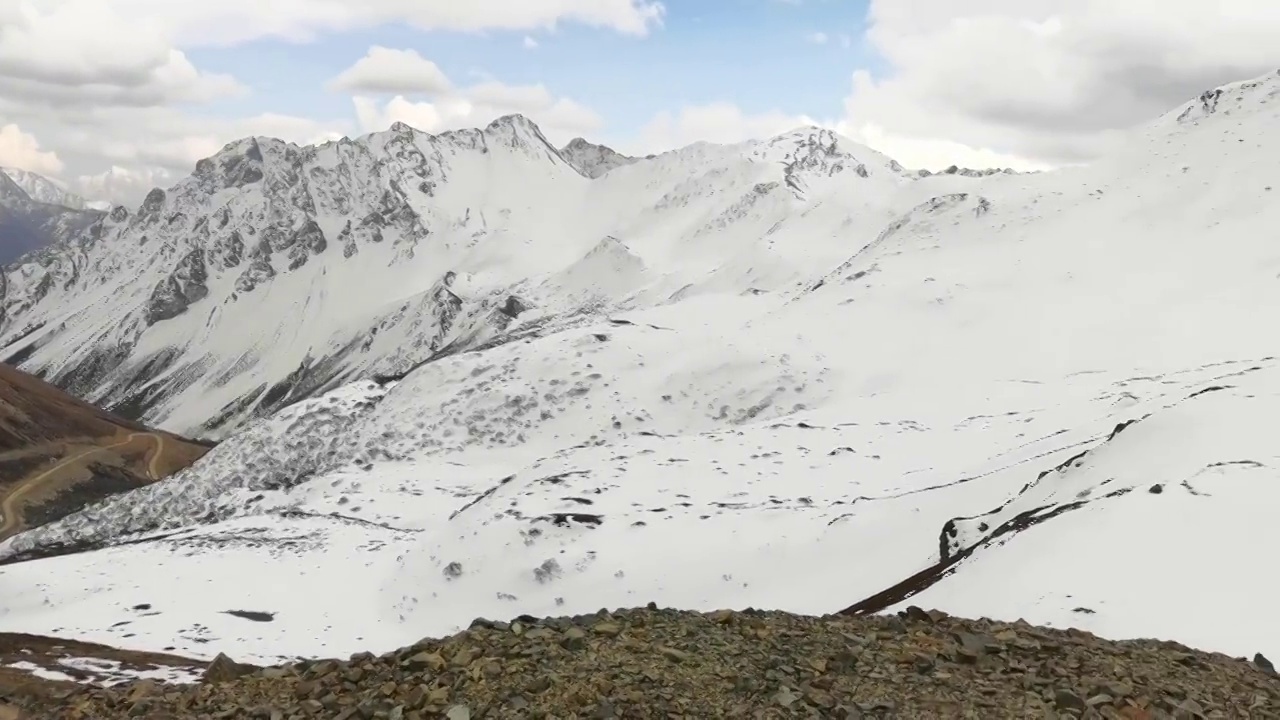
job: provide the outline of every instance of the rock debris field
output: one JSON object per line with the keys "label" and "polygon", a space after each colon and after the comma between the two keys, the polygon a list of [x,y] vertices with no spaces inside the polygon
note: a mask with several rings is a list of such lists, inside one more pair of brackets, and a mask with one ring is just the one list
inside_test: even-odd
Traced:
{"label": "rock debris field", "polygon": [[346,660],[314,660],[261,669],[221,656],[211,663],[201,683],[171,686],[144,680],[108,688],[83,687],[9,700],[24,708],[18,717],[111,720],[117,718],[295,720],[389,720],[509,718],[900,718],[913,720],[971,718],[1120,718],[1131,720],[1218,718],[1280,718],[1280,680],[1267,658],[1236,659],[1155,640],[1109,641],[1081,631],[958,618],[913,607],[896,615],[813,617],[753,610],[699,613],[646,607],[547,620],[523,616],[508,622],[476,620],[468,630],[444,639],[429,639],[381,656],[362,654]]}

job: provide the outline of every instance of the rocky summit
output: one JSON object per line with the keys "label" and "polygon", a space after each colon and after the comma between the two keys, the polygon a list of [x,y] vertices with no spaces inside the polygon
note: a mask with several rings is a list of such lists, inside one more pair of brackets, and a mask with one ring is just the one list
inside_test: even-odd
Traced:
{"label": "rocky summit", "polygon": [[219,656],[198,685],[162,685],[146,680],[108,688],[80,688],[58,698],[53,707],[28,700],[31,717],[108,720],[141,717],[156,720],[198,718],[389,720],[509,718],[946,718],[1126,718],[1130,720],[1217,718],[1280,718],[1280,678],[1261,655],[1252,662],[1153,640],[1111,641],[1080,631],[957,618],[913,606],[896,615],[815,617],[753,610],[700,613],[648,608],[546,619],[521,617],[509,622],[476,620],[469,629],[445,639],[429,639],[386,655],[360,654],[345,660],[315,660],[259,669]]}

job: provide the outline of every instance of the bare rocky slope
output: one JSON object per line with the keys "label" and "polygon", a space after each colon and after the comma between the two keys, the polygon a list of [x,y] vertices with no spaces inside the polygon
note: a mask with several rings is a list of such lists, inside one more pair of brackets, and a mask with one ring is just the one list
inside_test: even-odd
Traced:
{"label": "bare rocky slope", "polygon": [[201,684],[169,686],[143,681],[109,688],[60,691],[52,698],[32,689],[10,699],[35,717],[87,720],[145,717],[157,720],[239,718],[262,720],[344,719],[616,718],[896,718],[915,720],[1077,718],[1141,720],[1252,719],[1280,718],[1280,680],[1266,658],[1234,659],[1157,641],[1110,642],[1083,632],[960,618],[912,607],[893,617],[809,617],[761,611],[695,613],[651,607],[570,617],[475,621],[468,630],[449,638],[429,639],[383,655],[359,654],[343,660],[312,660],[264,669],[242,665],[223,655],[212,661]]}

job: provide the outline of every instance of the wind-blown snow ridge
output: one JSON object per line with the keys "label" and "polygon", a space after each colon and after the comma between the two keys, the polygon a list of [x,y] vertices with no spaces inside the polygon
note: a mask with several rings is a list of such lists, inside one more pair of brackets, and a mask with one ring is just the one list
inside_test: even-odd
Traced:
{"label": "wind-blown snow ridge", "polygon": [[[1274,187],[1280,110],[1271,76],[1244,92],[1224,91],[1212,116],[1178,123],[1183,108],[1138,131],[1123,153],[1088,167],[1048,173],[916,177],[884,157],[815,128],[740,146],[699,145],[617,167],[593,180],[548,156],[534,138],[514,149],[482,131],[456,135],[465,152],[406,129],[330,148],[385,143],[366,167],[374,184],[409,176],[378,171],[414,153],[446,159],[431,173],[435,203],[410,206],[414,217],[450,218],[480,236],[440,229],[398,258],[390,232],[341,261],[323,251],[250,291],[298,308],[241,364],[279,363],[280,382],[252,375],[286,409],[246,424],[184,473],[10,539],[0,550],[5,561],[80,546],[99,550],[3,566],[11,594],[0,628],[63,632],[198,655],[211,647],[251,660],[387,649],[464,626],[477,616],[565,614],[650,601],[695,609],[755,606],[825,614],[855,602],[874,610],[909,601],[953,612],[1079,626],[1112,636],[1158,636],[1235,654],[1280,653],[1280,635],[1246,619],[1267,614],[1274,581],[1241,561],[1269,528],[1280,463],[1267,433],[1280,406],[1280,376],[1271,328],[1280,293],[1270,232],[1280,221]],[[557,178],[543,205],[444,205],[467,172],[483,179],[497,162]],[[401,266],[397,298],[365,313],[331,281],[352,260],[390,286],[382,268]],[[328,311],[324,327],[354,328],[340,353],[327,352],[295,326]],[[214,361],[192,398],[249,373]],[[153,615],[112,630],[127,606],[175,597]],[[250,626],[220,613],[230,607],[275,612],[273,622]],[[208,270],[210,294],[148,332],[175,326],[217,296]],[[266,183],[281,149],[258,140]],[[295,339],[311,359],[301,365],[286,350]],[[546,223],[491,227],[523,214]],[[567,193],[581,203],[566,221]],[[179,295],[198,272],[177,277]]]}

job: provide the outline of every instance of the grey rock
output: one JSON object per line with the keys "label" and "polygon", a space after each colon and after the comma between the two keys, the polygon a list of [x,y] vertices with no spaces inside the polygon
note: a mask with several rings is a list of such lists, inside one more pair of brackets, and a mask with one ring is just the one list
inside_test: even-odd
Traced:
{"label": "grey rock", "polygon": [[1083,713],[1089,707],[1085,700],[1070,690],[1063,689],[1059,689],[1054,692],[1053,699],[1055,707],[1059,710],[1066,711],[1075,711]]}
{"label": "grey rock", "polygon": [[187,310],[190,305],[208,296],[207,280],[208,276],[204,250],[198,248],[189,252],[180,260],[171,274],[156,285],[148,301],[146,312],[146,321],[148,325],[178,316]]}

